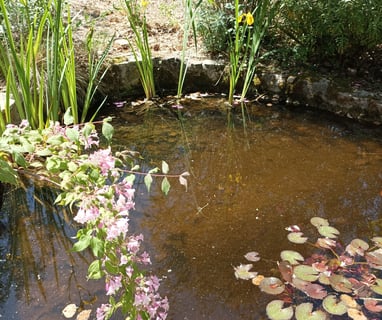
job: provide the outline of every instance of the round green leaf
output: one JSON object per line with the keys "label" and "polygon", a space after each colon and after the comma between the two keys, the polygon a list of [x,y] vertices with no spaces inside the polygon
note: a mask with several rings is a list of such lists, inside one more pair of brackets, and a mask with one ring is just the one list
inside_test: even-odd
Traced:
{"label": "round green leaf", "polygon": [[315,281],[318,279],[319,273],[319,272],[315,270],[312,266],[304,265],[298,265],[294,267],[293,271],[295,276],[300,279],[303,280],[311,282],[311,281]]}
{"label": "round green leaf", "polygon": [[335,315],[342,315],[346,313],[347,311],[347,307],[345,303],[341,301],[337,301],[336,297],[333,295],[329,295],[324,299],[322,304],[324,309],[329,313]]}
{"label": "round green leaf", "polygon": [[295,314],[296,320],[323,320],[327,319],[327,314],[321,310],[319,310],[312,312],[313,308],[313,304],[311,303],[302,303],[296,307]]}
{"label": "round green leaf", "polygon": [[380,295],[382,295],[382,279],[376,279],[376,281],[374,285],[370,288],[376,293]]}
{"label": "round green leaf", "polygon": [[287,261],[291,264],[294,265],[299,264],[299,261],[304,261],[304,260],[303,256],[299,253],[295,251],[291,250],[285,250],[280,253],[280,256],[283,261]]}
{"label": "round green leaf", "polygon": [[335,274],[334,274],[329,277],[330,284],[334,290],[335,290],[338,292],[351,293],[352,291],[352,283],[345,277],[341,275]]}
{"label": "round green leaf", "polygon": [[303,237],[303,233],[301,232],[292,232],[288,234],[287,237],[290,242],[298,244],[302,244],[306,242],[308,239],[307,237]]}
{"label": "round green leaf", "polygon": [[331,239],[336,238],[340,233],[336,228],[329,226],[320,226],[322,227],[318,227],[318,231],[321,235]]}
{"label": "round green leaf", "polygon": [[382,237],[374,237],[371,239],[373,242],[377,247],[382,248]]}
{"label": "round green leaf", "polygon": [[285,286],[283,282],[279,279],[275,277],[266,277],[261,281],[259,286],[260,290],[269,294],[271,294],[275,295],[280,294],[285,290]]}
{"label": "round green leaf", "polygon": [[364,241],[360,239],[355,239],[351,241],[351,242],[346,248],[346,252],[350,254],[352,256],[358,255],[363,256],[365,251],[369,248],[369,244]]}
{"label": "round green leaf", "polygon": [[288,320],[292,318],[293,316],[293,309],[291,306],[286,308],[283,308],[284,302],[281,300],[272,300],[266,307],[266,313],[268,317],[272,320]]}
{"label": "round green leaf", "polygon": [[329,224],[328,220],[320,217],[314,217],[310,219],[311,224],[316,227],[318,228],[322,226],[329,226]]}

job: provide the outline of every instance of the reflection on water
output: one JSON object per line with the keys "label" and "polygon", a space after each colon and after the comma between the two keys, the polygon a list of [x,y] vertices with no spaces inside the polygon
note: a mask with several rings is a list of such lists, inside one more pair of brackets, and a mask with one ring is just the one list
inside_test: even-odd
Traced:
{"label": "reflection on water", "polygon": [[[380,234],[382,171],[382,159],[381,130],[368,128],[312,111],[289,111],[283,108],[253,107],[246,132],[238,121],[233,129],[227,128],[225,115],[216,105],[200,109],[196,101],[182,109],[183,133],[176,118],[153,112],[141,124],[132,125],[127,114],[118,112],[119,124],[117,133],[121,146],[142,150],[147,163],[152,166],[159,165],[162,159],[168,162],[173,172],[189,171],[191,175],[188,193],[173,180],[171,194],[166,198],[155,190],[148,196],[142,184],[138,186],[137,211],[140,215],[136,222],[144,231],[154,262],[154,271],[165,278],[162,284],[163,293],[170,298],[170,319],[260,319],[264,317],[264,307],[270,297],[261,293],[247,281],[235,280],[232,267],[246,262],[243,255],[253,249],[269,260],[255,263],[255,269],[268,275],[278,274],[274,269],[281,250],[297,248],[287,242],[285,227],[295,223],[308,229],[311,216],[321,216],[329,219],[332,225],[342,231],[342,240],[347,241],[355,236],[364,237]],[[307,234],[316,235],[309,228]]]}
{"label": "reflection on water", "polygon": [[[299,248],[286,242],[286,226],[297,223],[303,228],[309,228],[309,218],[317,215],[329,219],[332,225],[342,232],[341,239],[347,241],[356,236],[363,238],[381,234],[382,137],[380,128],[369,128],[323,114],[307,110],[290,111],[284,108],[250,107],[250,120],[244,132],[239,116],[235,116],[234,128],[228,128],[223,102],[214,100],[202,104],[198,101],[188,101],[178,113],[170,108],[159,108],[144,116],[136,116],[125,109],[111,110],[117,130],[114,149],[128,148],[142,152],[141,168],[145,171],[160,164],[161,160],[167,161],[173,173],[190,172],[188,192],[174,180],[168,197],[159,192],[159,184],[154,182],[150,196],[146,191],[142,177],[137,177],[136,210],[131,215],[131,229],[143,230],[146,238],[145,244],[152,257],[154,272],[163,278],[162,293],[170,298],[170,320],[191,319],[264,319],[264,307],[269,298],[248,282],[235,280],[233,266],[246,262],[242,255],[256,249],[264,259],[255,264],[256,270],[269,275],[278,274],[274,267],[281,250]],[[103,289],[93,282],[85,282],[88,257],[70,253],[74,229],[63,211],[52,215],[53,209],[39,206],[37,201],[31,201],[34,190],[30,189],[26,199],[21,200],[18,193],[3,207],[9,228],[1,234],[0,314],[7,319],[59,319],[61,310],[70,302],[86,304],[96,296],[101,297]]]}
{"label": "reflection on water", "polygon": [[75,303],[83,308],[95,299],[95,289],[92,284],[86,281],[86,272],[90,256],[71,252],[72,243],[71,237],[75,236],[77,230],[72,226],[70,213],[64,210],[59,210],[52,205],[55,198],[54,192],[37,188],[32,184],[27,187],[26,192],[22,189],[10,192],[5,195],[4,204],[0,215],[3,227],[0,233],[0,272],[0,318],[9,319],[38,319],[44,320],[59,319],[63,308],[70,303]]}

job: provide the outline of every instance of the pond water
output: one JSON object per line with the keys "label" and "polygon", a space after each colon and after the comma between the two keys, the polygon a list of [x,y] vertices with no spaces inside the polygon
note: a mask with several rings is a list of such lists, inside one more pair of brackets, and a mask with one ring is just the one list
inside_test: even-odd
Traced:
{"label": "pond water", "polygon": [[[297,249],[303,254],[304,250],[286,241],[286,226],[297,224],[314,239],[316,235],[308,220],[315,215],[326,218],[341,232],[340,239],[346,242],[356,237],[367,239],[375,235],[382,235],[382,196],[382,141],[381,128],[365,126],[318,111],[280,107],[250,106],[244,130],[240,112],[233,115],[229,126],[223,98],[204,101],[185,100],[183,110],[164,107],[155,108],[142,117],[131,113],[129,108],[110,109],[116,131],[113,147],[117,149],[127,148],[139,151],[143,157],[140,164],[143,171],[161,164],[164,159],[170,166],[171,173],[190,172],[187,191],[176,180],[170,181],[172,187],[167,198],[159,190],[160,181],[155,181],[149,195],[141,178],[136,183],[136,209],[131,215],[133,229],[145,235],[145,245],[153,260],[152,271],[164,279],[161,286],[162,294],[168,296],[170,303],[169,320],[190,319],[264,319],[264,307],[271,297],[262,293],[248,281],[238,280],[234,277],[234,266],[247,262],[244,257],[247,252],[256,250],[264,260],[254,263],[254,270],[266,275],[277,275],[276,262],[282,249]],[[62,212],[60,224],[46,213],[37,223],[30,213],[24,217],[13,235],[21,241],[27,231],[32,249],[41,246],[41,254],[25,263],[41,267],[40,272],[29,271],[34,277],[27,286],[22,275],[24,268],[17,258],[5,272],[16,274],[7,286],[1,286],[0,314],[7,319],[57,319],[64,306],[70,302],[87,304],[96,296],[101,296],[102,286],[84,280],[86,272],[86,255],[81,257],[69,253],[71,229]],[[38,237],[50,244],[43,246]],[[41,235],[32,236],[35,228]],[[11,209],[5,205],[3,211]]]}

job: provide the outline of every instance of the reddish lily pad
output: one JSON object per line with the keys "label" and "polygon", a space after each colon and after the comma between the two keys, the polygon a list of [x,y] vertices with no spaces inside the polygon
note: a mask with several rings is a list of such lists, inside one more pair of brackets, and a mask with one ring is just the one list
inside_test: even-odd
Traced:
{"label": "reddish lily pad", "polygon": [[358,255],[363,256],[365,251],[368,250],[369,246],[366,242],[360,239],[355,239],[351,241],[351,242],[346,248],[346,252],[352,256]]}
{"label": "reddish lily pad", "polygon": [[266,307],[266,313],[268,317],[272,320],[288,320],[292,318],[294,313],[293,309],[291,306],[284,308],[283,309],[284,303],[282,300],[272,300]]}
{"label": "reddish lily pad", "polygon": [[256,262],[260,260],[259,253],[254,251],[253,252],[249,252],[245,255],[244,256],[247,260],[252,262]]}
{"label": "reddish lily pad", "polygon": [[304,257],[299,253],[295,251],[291,250],[283,250],[280,254],[280,256],[283,261],[287,261],[291,264],[294,265],[299,264],[300,261],[304,261]]}
{"label": "reddish lily pad", "polygon": [[330,285],[330,276],[324,273],[320,273],[319,276],[318,281],[322,284],[326,285]]}
{"label": "reddish lily pad", "polygon": [[296,288],[302,291],[303,292],[305,292],[307,287],[310,283],[310,282],[294,277],[292,281],[292,285]]}
{"label": "reddish lily pad", "polygon": [[313,283],[308,282],[308,284],[305,288],[305,293],[310,297],[316,299],[324,299],[328,294],[324,287],[319,284]]}
{"label": "reddish lily pad", "polygon": [[377,304],[381,301],[374,299],[366,299],[365,301],[364,299],[364,304],[365,308],[372,312],[373,312],[377,313],[382,312],[382,306],[381,304]]}
{"label": "reddish lily pad", "polygon": [[285,286],[283,282],[279,279],[275,277],[265,277],[260,283],[259,288],[260,286],[260,290],[269,294],[275,295],[280,294],[285,291]]}
{"label": "reddish lily pad", "polygon": [[315,281],[318,279],[319,273],[319,272],[315,270],[312,266],[304,265],[298,265],[294,267],[293,271],[295,276],[300,279],[302,280],[309,281]]}
{"label": "reddish lily pad", "polygon": [[336,299],[335,295],[329,295],[324,299],[322,304],[324,309],[329,313],[333,315],[342,315],[346,313],[348,309],[345,303]]}
{"label": "reddish lily pad", "polygon": [[312,311],[313,309],[313,304],[308,302],[306,303],[299,304],[296,308],[295,313],[296,320],[323,320],[327,319],[327,314],[321,310]]}
{"label": "reddish lily pad", "polygon": [[329,226],[329,224],[328,220],[320,217],[314,217],[310,219],[311,224],[317,228],[318,228],[322,226]]}
{"label": "reddish lily pad", "polygon": [[308,239],[307,237],[304,237],[302,232],[292,232],[288,234],[287,237],[290,242],[298,244],[301,244],[305,243]]}
{"label": "reddish lily pad", "polygon": [[284,280],[290,283],[292,282],[293,270],[292,266],[291,265],[288,261],[282,261],[278,263],[278,267],[281,274]]}
{"label": "reddish lily pad", "polygon": [[335,274],[333,274],[333,275],[329,277],[330,283],[330,284],[334,290],[338,291],[336,292],[351,293],[352,291],[352,283],[345,277],[341,275]]}
{"label": "reddish lily pad", "polygon": [[325,249],[329,249],[333,247],[336,247],[337,242],[334,240],[327,238],[318,238],[316,242],[316,245],[320,247]]}
{"label": "reddish lily pad", "polygon": [[322,226],[318,227],[318,232],[323,236],[332,239],[337,238],[337,237],[340,233],[336,228],[329,226]]}

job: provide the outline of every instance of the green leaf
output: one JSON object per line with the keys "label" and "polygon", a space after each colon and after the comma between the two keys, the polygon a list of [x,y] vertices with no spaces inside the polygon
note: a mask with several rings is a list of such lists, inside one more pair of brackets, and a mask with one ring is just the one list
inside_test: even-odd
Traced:
{"label": "green leaf", "polygon": [[170,189],[170,184],[167,178],[168,177],[164,177],[162,181],[161,188],[162,192],[166,195],[167,195]]}
{"label": "green leaf", "polygon": [[102,278],[103,274],[102,270],[101,269],[101,261],[99,260],[95,260],[89,265],[88,270],[88,278],[90,279],[94,279],[96,280]]}
{"label": "green leaf", "polygon": [[104,242],[98,238],[93,236],[90,241],[90,246],[95,257],[101,257],[104,251]]}
{"label": "green leaf", "polygon": [[284,302],[281,300],[274,300],[267,304],[266,309],[266,313],[268,317],[272,320],[288,320],[292,318],[293,316],[293,309],[291,306],[286,308],[283,308]]}
{"label": "green leaf", "polygon": [[162,161],[162,171],[164,174],[168,174],[169,170],[169,168],[168,164],[164,161]]}
{"label": "green leaf", "polygon": [[107,139],[110,144],[111,141],[114,133],[114,129],[113,126],[106,121],[104,120],[102,127],[102,133],[106,139]]}
{"label": "green leaf", "polygon": [[299,253],[295,251],[289,250],[283,250],[280,254],[280,256],[283,261],[287,261],[291,264],[294,265],[299,264],[299,261],[304,261],[304,257]]}
{"label": "green leaf", "polygon": [[73,245],[72,251],[76,252],[80,252],[84,250],[90,245],[91,239],[92,238],[91,236],[87,234],[84,234],[80,236],[78,241]]}
{"label": "green leaf", "polygon": [[79,140],[79,131],[77,129],[71,128],[66,128],[66,134],[69,139],[70,140],[76,142],[80,141]]}
{"label": "green leaf", "polygon": [[8,162],[3,160],[0,160],[0,181],[4,183],[9,183],[15,185],[17,184],[18,178],[18,177],[14,169],[10,166]]}
{"label": "green leaf", "polygon": [[64,123],[67,127],[68,126],[74,123],[74,117],[72,116],[71,107],[70,107],[65,111],[64,118]]}
{"label": "green leaf", "polygon": [[25,168],[29,165],[28,164],[24,157],[21,153],[15,152],[13,153],[12,154],[13,158],[17,165],[18,165]]}
{"label": "green leaf", "polygon": [[371,286],[372,291],[373,291],[378,294],[381,295],[382,295],[382,279],[376,279],[375,285]]}
{"label": "green leaf", "polygon": [[329,224],[328,220],[320,217],[314,217],[310,219],[311,224],[317,228],[318,228],[322,226],[329,226]]}
{"label": "green leaf", "polygon": [[335,315],[342,315],[346,313],[347,311],[347,307],[345,303],[337,300],[335,295],[329,295],[324,299],[322,304],[324,309],[329,313]]}
{"label": "green leaf", "polygon": [[347,278],[342,275],[338,274],[334,274],[329,277],[330,284],[334,290],[338,291],[336,292],[352,293],[352,284]]}
{"label": "green leaf", "polygon": [[308,239],[307,237],[303,237],[303,233],[301,232],[292,232],[288,234],[287,237],[290,242],[298,244],[302,244],[306,242]]}
{"label": "green leaf", "polygon": [[315,270],[312,266],[304,265],[298,265],[294,267],[293,271],[295,276],[300,279],[303,280],[310,282],[318,280],[319,272]]}
{"label": "green leaf", "polygon": [[318,227],[318,231],[321,235],[331,239],[336,238],[340,233],[336,228],[329,226],[320,226],[322,227]]}
{"label": "green leaf", "polygon": [[308,302],[297,305],[295,312],[295,314],[296,320],[323,320],[327,319],[327,314],[321,310],[313,311],[312,313],[313,308],[313,304]]}
{"label": "green leaf", "polygon": [[151,175],[149,172],[144,178],[144,182],[148,191],[149,193],[150,191],[151,185],[153,180]]}

